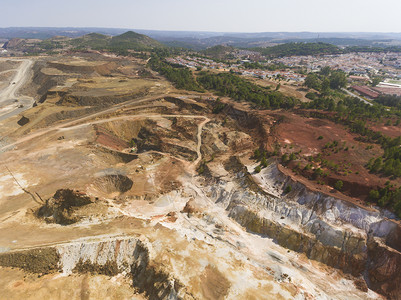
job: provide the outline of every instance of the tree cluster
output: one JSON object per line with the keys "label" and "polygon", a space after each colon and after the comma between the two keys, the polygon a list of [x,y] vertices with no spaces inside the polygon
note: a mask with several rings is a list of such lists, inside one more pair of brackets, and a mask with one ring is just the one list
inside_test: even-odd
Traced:
{"label": "tree cluster", "polygon": [[379,97],[375,99],[375,103],[376,102],[385,106],[392,107],[399,109],[401,109],[401,98],[400,96],[390,95],[380,95]]}
{"label": "tree cluster", "polygon": [[388,184],[383,188],[373,189],[369,192],[369,199],[372,201],[376,202],[379,206],[384,207],[391,207],[397,215],[397,216],[401,218],[401,188],[394,188],[392,185]]}
{"label": "tree cluster", "polygon": [[325,54],[338,54],[343,52],[341,49],[334,45],[325,43],[306,43],[300,42],[296,43],[292,42],[293,43],[287,43],[265,48],[252,48],[252,50],[257,51],[266,56],[274,57],[293,56],[318,55]]}
{"label": "tree cluster", "polygon": [[254,84],[245,79],[242,78],[237,75],[229,73],[224,73],[216,74],[208,72],[201,72],[197,79],[198,82],[203,88],[216,91],[220,96],[227,96],[235,100],[240,101],[242,100],[254,103],[256,105],[260,108],[269,109],[276,109],[281,108],[288,109],[292,108],[296,105],[297,100],[293,98],[284,96],[283,94],[278,91],[271,91],[268,89]]}
{"label": "tree cluster", "polygon": [[205,92],[199,85],[194,78],[192,72],[188,68],[180,66],[174,66],[162,61],[158,56],[154,56],[149,60],[148,64],[152,70],[159,72],[161,75],[165,76],[168,80],[172,82],[176,88],[201,92]]}
{"label": "tree cluster", "polygon": [[346,86],[347,82],[346,74],[340,70],[333,70],[329,67],[325,67],[321,69],[320,73],[312,73],[308,74],[305,80],[304,84],[309,88],[311,88],[321,92],[323,94],[327,95],[330,91],[330,89],[334,90],[342,88]]}

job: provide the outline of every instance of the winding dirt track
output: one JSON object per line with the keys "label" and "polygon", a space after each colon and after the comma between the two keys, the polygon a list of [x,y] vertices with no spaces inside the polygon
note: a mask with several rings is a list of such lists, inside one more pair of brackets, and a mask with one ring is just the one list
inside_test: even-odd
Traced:
{"label": "winding dirt track", "polygon": [[6,100],[15,99],[16,97],[17,92],[23,85],[27,80],[29,76],[29,71],[32,65],[33,61],[31,60],[23,59],[25,60],[17,60],[15,61],[20,61],[22,62],[20,66],[16,69],[8,70],[9,71],[17,71],[13,78],[8,87],[7,87],[1,91],[0,92],[0,103]]}
{"label": "winding dirt track", "polygon": [[173,95],[163,94],[165,95],[161,95],[132,100],[111,107],[99,112],[70,121],[48,128],[34,132],[19,139],[0,148],[0,152],[6,151],[12,147],[22,143],[47,134],[53,132],[60,132],[77,129],[87,126],[121,120],[131,120],[153,118],[160,118],[173,117],[197,119],[204,119],[198,125],[197,142],[197,146],[196,150],[197,154],[197,158],[192,165],[196,166],[201,159],[201,152],[200,150],[202,141],[201,136],[204,125],[210,121],[210,119],[204,116],[195,115],[163,114],[141,114],[129,116],[123,116],[91,121],[90,120],[105,114],[111,113],[123,108],[125,108],[130,105],[164,98],[164,97]]}
{"label": "winding dirt track", "polygon": [[[20,66],[16,69],[11,69],[4,72],[16,72],[10,83],[6,88],[0,91],[0,107],[8,107],[6,113],[0,114],[0,120],[3,120],[13,116],[29,108],[33,105],[34,101],[32,97],[18,95],[18,92],[21,88],[26,82],[29,78],[29,72],[32,66],[33,62],[32,60],[24,59],[17,59],[13,61],[19,61],[21,62]],[[17,103],[13,102],[17,99]]]}
{"label": "winding dirt track", "polygon": [[95,118],[105,114],[111,113],[116,111],[129,105],[148,101],[155,100],[163,98],[167,96],[167,94],[163,94],[165,95],[161,95],[149,97],[145,97],[140,99],[130,100],[106,109],[71,121],[67,121],[51,127],[36,131],[32,133],[22,137],[13,142],[6,145],[0,148],[0,152],[5,151],[11,147],[33,139],[35,138],[49,133],[69,126],[73,126],[81,122]]}

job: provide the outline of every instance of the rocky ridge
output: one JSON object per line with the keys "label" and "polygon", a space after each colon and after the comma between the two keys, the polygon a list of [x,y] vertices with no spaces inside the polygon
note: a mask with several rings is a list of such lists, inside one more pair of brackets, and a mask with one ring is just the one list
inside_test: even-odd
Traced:
{"label": "rocky ridge", "polygon": [[[371,211],[326,195],[308,190],[305,186],[282,174],[273,162],[261,173],[252,177],[245,167],[239,167],[235,184],[219,180],[207,188],[210,198],[217,204],[224,207],[228,211],[228,215],[249,231],[271,238],[280,245],[288,249],[305,254],[309,258],[351,274],[356,277],[362,277],[368,287],[393,299],[400,299],[400,275],[397,271],[401,263],[400,243],[394,243],[394,238],[387,238],[398,236],[400,231],[400,225],[388,218],[392,214],[373,210]],[[288,184],[292,186],[292,192],[285,194],[285,188]],[[262,181],[261,188],[255,183],[254,179]]]}

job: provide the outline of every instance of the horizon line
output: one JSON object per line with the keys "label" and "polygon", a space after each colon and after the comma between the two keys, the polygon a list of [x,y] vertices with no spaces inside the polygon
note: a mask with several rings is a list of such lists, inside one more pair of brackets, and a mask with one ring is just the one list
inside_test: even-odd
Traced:
{"label": "horizon line", "polygon": [[385,34],[385,33],[394,34],[401,34],[401,31],[340,31],[312,31],[308,30],[298,31],[219,31],[197,30],[189,30],[155,29],[136,28],[114,27],[109,27],[87,26],[78,26],[80,27],[72,26],[10,26],[6,27],[0,27],[0,29],[30,28],[49,29],[51,28],[56,29],[112,29],[133,31],[137,30],[146,31],[172,32],[193,32],[216,33],[234,33],[247,34],[247,33],[251,34],[272,33],[371,33],[376,34],[380,33]]}

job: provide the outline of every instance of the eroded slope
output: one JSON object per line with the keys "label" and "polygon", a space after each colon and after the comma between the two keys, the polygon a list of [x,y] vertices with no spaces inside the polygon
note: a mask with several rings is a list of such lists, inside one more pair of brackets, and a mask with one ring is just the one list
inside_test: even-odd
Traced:
{"label": "eroded slope", "polygon": [[[301,182],[296,182],[272,160],[260,174],[254,174],[255,162],[251,158],[254,149],[261,143],[268,143],[274,119],[240,106],[228,105],[223,114],[212,114],[213,102],[208,96],[174,94],[156,82],[147,95],[137,93],[142,88],[129,83],[136,78],[119,73],[110,80],[100,74],[63,87],[61,92],[47,92],[43,103],[23,114],[31,121],[20,127],[16,118],[8,120],[1,133],[8,136],[2,143],[0,185],[3,192],[0,201],[0,271],[9,281],[0,280],[1,289],[5,291],[8,299],[25,297],[37,299],[46,295],[62,299],[67,297],[57,290],[70,291],[70,299],[99,297],[101,290],[127,300],[133,297],[155,299],[370,299],[380,298],[380,294],[392,299],[399,299],[400,291],[397,269],[400,265],[400,226],[384,212],[366,208],[308,188]],[[77,91],[90,95],[95,84],[107,82],[112,85],[103,87],[109,92],[115,87],[117,96],[122,86],[132,89],[133,93],[117,102],[99,97],[95,88],[91,97],[106,104],[100,106],[84,101],[61,101],[76,96]],[[287,185],[292,185],[292,192],[286,193]],[[53,117],[63,111],[65,117]],[[73,80],[70,73],[66,82]]]}

